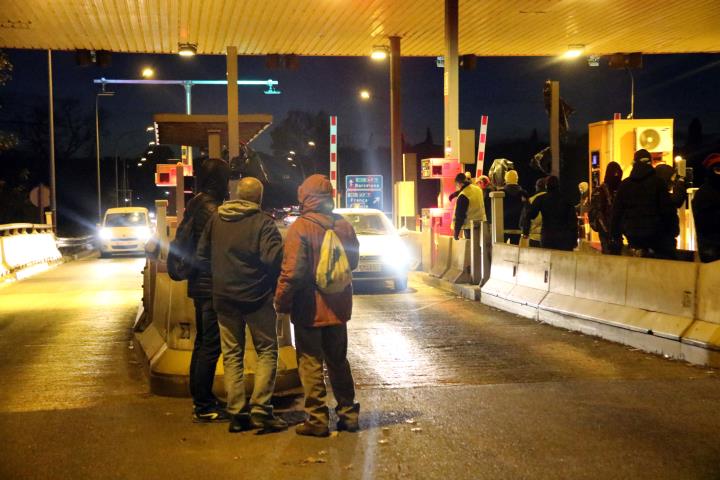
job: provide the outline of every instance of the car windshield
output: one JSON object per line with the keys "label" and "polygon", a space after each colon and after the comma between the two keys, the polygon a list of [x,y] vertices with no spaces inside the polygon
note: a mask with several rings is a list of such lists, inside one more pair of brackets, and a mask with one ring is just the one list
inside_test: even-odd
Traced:
{"label": "car windshield", "polygon": [[127,213],[111,213],[106,215],[105,222],[105,227],[124,227],[147,226],[147,221],[146,214],[143,212],[131,212]]}
{"label": "car windshield", "polygon": [[353,227],[357,235],[384,235],[390,233],[390,227],[389,222],[383,214],[365,214],[348,213],[342,215]]}

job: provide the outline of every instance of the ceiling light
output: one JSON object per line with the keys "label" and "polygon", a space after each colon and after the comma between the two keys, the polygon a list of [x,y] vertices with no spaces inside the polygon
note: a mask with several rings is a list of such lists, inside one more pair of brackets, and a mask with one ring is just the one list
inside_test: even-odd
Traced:
{"label": "ceiling light", "polygon": [[388,47],[384,46],[373,46],[371,55],[371,59],[378,61],[384,60],[388,57],[389,51]]}
{"label": "ceiling light", "polygon": [[369,100],[371,96],[369,91],[367,90],[361,90],[359,93],[361,99],[365,100]]}
{"label": "ceiling light", "polygon": [[148,79],[154,77],[155,72],[153,68],[149,67],[144,67],[141,72],[142,77]]}
{"label": "ceiling light", "polygon": [[583,45],[570,45],[567,50],[562,56],[563,58],[568,59],[574,59],[579,57],[583,54],[585,46]]}
{"label": "ceiling light", "polygon": [[195,56],[197,52],[197,46],[189,43],[183,44],[178,44],[178,53],[180,56],[189,57]]}
{"label": "ceiling light", "polygon": [[146,128],[146,132],[152,132],[156,129],[155,128],[154,126],[149,126],[147,127]]}

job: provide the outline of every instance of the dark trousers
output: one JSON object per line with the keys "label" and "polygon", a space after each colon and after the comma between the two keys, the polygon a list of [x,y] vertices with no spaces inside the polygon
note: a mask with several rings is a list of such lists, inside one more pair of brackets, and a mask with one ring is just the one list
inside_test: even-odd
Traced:
{"label": "dark trousers", "polygon": [[352,422],[357,422],[359,413],[359,404],[354,403],[355,395],[354,382],[347,356],[347,332],[346,325],[315,328],[309,327],[294,326],[299,372],[304,391],[305,403],[305,409],[310,423],[320,426],[327,426],[329,419],[329,412],[327,404],[327,393],[323,370],[323,363],[326,365],[330,381],[337,404],[336,412],[339,418]]}
{"label": "dark trousers", "polygon": [[218,401],[212,391],[217,363],[221,352],[220,341],[220,336],[216,312],[213,307],[212,298],[199,298],[194,300],[196,327],[196,335],[190,365],[190,377],[189,381],[191,393],[196,410],[202,411],[215,406]]}

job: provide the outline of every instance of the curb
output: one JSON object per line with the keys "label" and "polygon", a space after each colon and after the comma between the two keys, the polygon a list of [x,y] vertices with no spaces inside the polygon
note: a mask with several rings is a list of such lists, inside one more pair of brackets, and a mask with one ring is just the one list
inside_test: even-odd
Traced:
{"label": "curb", "polygon": [[414,272],[413,277],[418,278],[427,285],[433,287],[455,294],[463,298],[474,301],[480,301],[481,289],[479,285],[463,284],[455,284],[441,278],[436,277],[424,272]]}

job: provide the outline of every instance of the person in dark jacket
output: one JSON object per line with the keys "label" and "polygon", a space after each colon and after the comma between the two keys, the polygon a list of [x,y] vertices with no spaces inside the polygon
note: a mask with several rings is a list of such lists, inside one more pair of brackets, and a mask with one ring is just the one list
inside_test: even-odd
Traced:
{"label": "person in dark jacket", "polygon": [[359,242],[351,224],[340,216],[333,213],[332,186],[326,176],[316,174],[308,177],[298,189],[298,196],[302,211],[301,215],[289,228],[286,237],[282,270],[275,297],[276,310],[282,314],[290,314],[294,326],[299,372],[304,392],[304,404],[307,420],[296,428],[296,434],[323,437],[329,436],[329,416],[326,387],[323,370],[323,363],[326,367],[337,404],[336,412],[338,417],[337,430],[356,432],[359,428],[358,421],[360,406],[355,400],[355,386],[347,356],[348,339],[346,323],[350,320],[352,311],[352,283],[338,293],[327,294],[320,291],[314,280],[321,254],[321,248],[326,231],[331,228],[339,239],[345,251],[351,271],[357,267],[359,260]]}
{"label": "person in dark jacket", "polygon": [[505,231],[504,241],[517,245],[519,242],[521,231],[520,221],[523,210],[529,198],[528,194],[518,183],[519,178],[516,170],[510,170],[505,173],[505,184],[502,190],[505,194],[503,201],[504,229]]}
{"label": "person in dark jacket", "polygon": [[628,178],[622,181],[616,196],[611,223],[611,233],[615,242],[621,244],[622,234],[626,237],[630,246],[641,256],[669,259],[675,258],[676,243],[675,239],[679,232],[679,219],[665,182],[656,174],[651,162],[651,156],[647,150],[642,149],[635,152],[633,168]]}
{"label": "person in dark jacket", "polygon": [[532,219],[542,214],[541,241],[542,248],[572,251],[577,245],[577,219],[574,206],[564,198],[559,189],[559,179],[553,175],[546,178],[545,184],[547,193],[536,198],[531,205],[528,213],[524,218],[523,235],[526,239],[529,235]]}
{"label": "person in dark jacket", "polygon": [[[282,260],[282,238],[272,218],[261,211],[263,184],[255,178],[245,176],[237,184],[237,199],[224,202],[210,220],[199,242],[197,253],[202,271],[212,271],[213,285],[213,305],[218,314],[227,398],[227,411],[232,417],[229,431],[235,433],[255,427],[269,432],[287,429],[287,423],[274,415],[270,401],[274,390],[278,359],[277,317],[273,304],[273,298]],[[254,386],[249,406],[246,401],[243,365],[246,325],[250,332],[257,356]]]}
{"label": "person in dark jacket", "polygon": [[687,199],[687,189],[685,179],[679,176],[673,167],[665,163],[661,163],[655,167],[656,174],[662,179],[671,195],[672,203],[676,209],[682,208]]}
{"label": "person in dark jacket", "polygon": [[[197,422],[207,422],[228,421],[229,418],[221,404],[212,391],[216,367],[221,349],[217,317],[212,304],[212,278],[210,273],[194,269],[188,279],[188,297],[193,299],[195,310],[196,333],[189,371],[189,385],[194,404],[193,419]],[[197,178],[197,194],[188,202],[183,218],[182,223],[192,222],[192,248],[196,249],[203,231],[217,208],[228,196],[229,165],[221,159],[206,159],[200,166]]]}
{"label": "person in dark jacket", "polygon": [[720,260],[720,153],[715,153],[707,157],[703,163],[704,168],[708,171],[705,182],[698,190],[693,198],[692,207],[698,242],[698,252],[702,262],[709,262]]}
{"label": "person in dark jacket", "polygon": [[589,214],[591,227],[598,232],[601,243],[602,253],[620,255],[621,245],[613,241],[610,231],[612,217],[613,207],[618,189],[622,181],[623,172],[619,163],[613,161],[608,163],[602,185],[597,190],[593,191]]}

